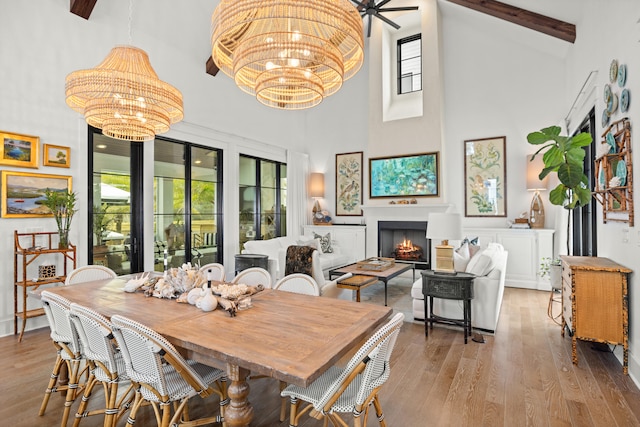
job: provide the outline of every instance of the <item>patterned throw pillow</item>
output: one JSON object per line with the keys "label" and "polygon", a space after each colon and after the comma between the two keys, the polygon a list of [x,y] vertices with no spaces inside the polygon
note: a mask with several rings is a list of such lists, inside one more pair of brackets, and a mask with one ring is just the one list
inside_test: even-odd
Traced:
{"label": "patterned throw pillow", "polygon": [[330,233],[328,233],[324,236],[322,236],[314,232],[314,239],[318,239],[320,241],[322,254],[323,253],[333,253],[333,249],[331,245],[331,237]]}

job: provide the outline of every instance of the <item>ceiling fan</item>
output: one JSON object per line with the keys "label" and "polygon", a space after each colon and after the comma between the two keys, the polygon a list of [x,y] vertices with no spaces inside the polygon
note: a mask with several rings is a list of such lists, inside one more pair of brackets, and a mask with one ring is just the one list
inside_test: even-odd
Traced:
{"label": "ceiling fan", "polygon": [[396,29],[400,29],[400,25],[383,16],[381,12],[390,12],[403,11],[418,10],[418,6],[394,7],[384,8],[384,6],[392,0],[383,0],[376,3],[376,0],[364,0],[360,1],[356,0],[350,0],[355,3],[362,17],[368,16],[368,20],[367,37],[370,37],[372,24],[372,16],[374,16]]}

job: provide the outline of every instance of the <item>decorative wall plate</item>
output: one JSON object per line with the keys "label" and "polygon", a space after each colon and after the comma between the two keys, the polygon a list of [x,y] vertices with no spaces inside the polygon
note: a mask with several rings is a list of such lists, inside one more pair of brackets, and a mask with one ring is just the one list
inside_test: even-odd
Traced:
{"label": "decorative wall plate", "polygon": [[599,187],[602,191],[603,190],[607,187],[605,186],[604,169],[601,167],[600,167],[598,175]]}
{"label": "decorative wall plate", "polygon": [[612,132],[611,131],[606,134],[606,141],[607,143],[610,147],[610,153],[617,153],[616,144],[615,138]]}
{"label": "decorative wall plate", "polygon": [[616,169],[616,176],[621,179],[620,180],[620,186],[624,186],[626,182],[626,178],[627,174],[626,164],[624,160],[620,160],[617,164]]}
{"label": "decorative wall plate", "polygon": [[604,110],[603,108],[602,119],[602,127],[606,127],[609,123],[610,117],[608,112],[606,108]]}
{"label": "decorative wall plate", "polygon": [[609,77],[611,83],[616,83],[618,75],[618,63],[616,59],[615,59],[611,61],[610,69],[610,73]]}
{"label": "decorative wall plate", "polygon": [[620,101],[620,110],[622,113],[626,113],[628,111],[630,99],[630,94],[628,89],[623,89],[621,94]]}
{"label": "decorative wall plate", "polygon": [[617,111],[618,107],[618,95],[616,94],[612,94],[612,95],[608,102],[607,103],[607,110],[610,116],[614,114]]}
{"label": "decorative wall plate", "polygon": [[611,87],[609,84],[605,84],[604,87],[603,96],[604,94],[604,100],[605,104],[608,103],[608,102],[612,95]]}
{"label": "decorative wall plate", "polygon": [[618,86],[622,88],[626,83],[627,68],[626,64],[620,64],[618,68],[617,80]]}

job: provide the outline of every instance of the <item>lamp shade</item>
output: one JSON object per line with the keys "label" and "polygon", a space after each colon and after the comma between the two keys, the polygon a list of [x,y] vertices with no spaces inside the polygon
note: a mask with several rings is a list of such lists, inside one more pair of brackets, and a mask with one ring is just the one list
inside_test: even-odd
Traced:
{"label": "lamp shade", "polygon": [[430,239],[453,240],[457,240],[462,238],[461,217],[459,213],[430,213],[428,219],[426,237]]}
{"label": "lamp shade", "polygon": [[311,173],[309,181],[309,191],[310,197],[315,198],[324,198],[324,173]]}
{"label": "lamp shade", "polygon": [[533,161],[531,161],[532,155],[527,155],[527,183],[527,190],[535,191],[546,190],[548,185],[548,176],[543,180],[539,180],[539,175],[544,168],[544,163],[541,155],[537,155]]}

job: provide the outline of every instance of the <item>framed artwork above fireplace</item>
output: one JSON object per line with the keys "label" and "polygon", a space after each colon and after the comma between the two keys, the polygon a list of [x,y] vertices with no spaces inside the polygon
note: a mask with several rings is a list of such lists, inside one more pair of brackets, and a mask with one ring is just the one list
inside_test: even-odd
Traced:
{"label": "framed artwork above fireplace", "polygon": [[369,184],[370,198],[439,196],[439,171],[438,152],[433,152],[389,157],[369,158],[369,165],[370,180]]}

